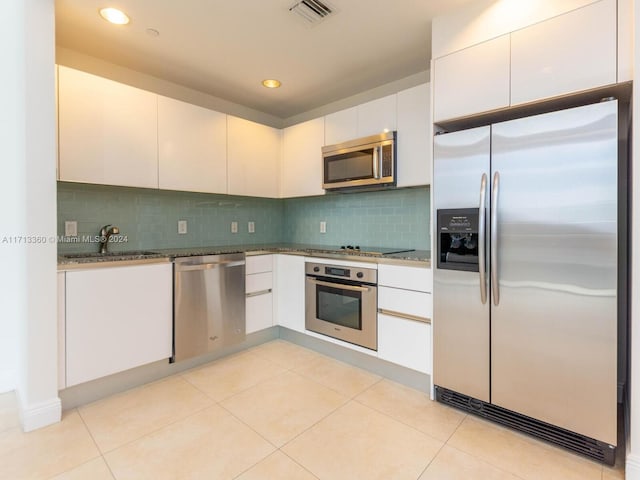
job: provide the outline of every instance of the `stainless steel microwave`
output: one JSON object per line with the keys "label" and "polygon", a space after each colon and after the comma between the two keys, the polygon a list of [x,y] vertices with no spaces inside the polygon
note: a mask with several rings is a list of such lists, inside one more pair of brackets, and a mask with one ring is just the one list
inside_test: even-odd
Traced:
{"label": "stainless steel microwave", "polygon": [[392,187],[396,185],[396,153],[397,133],[393,131],[350,141],[339,144],[322,147],[323,167],[323,189],[330,190],[364,188]]}

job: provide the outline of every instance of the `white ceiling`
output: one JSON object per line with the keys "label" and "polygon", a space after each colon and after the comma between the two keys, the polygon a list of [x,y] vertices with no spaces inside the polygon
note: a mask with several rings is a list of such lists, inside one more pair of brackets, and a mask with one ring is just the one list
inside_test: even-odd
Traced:
{"label": "white ceiling", "polygon": [[[325,0],[338,12],[315,26],[307,26],[301,18],[289,11],[295,0],[56,0],[56,45],[89,55],[283,118],[292,116],[428,69],[431,51],[431,18],[469,3],[474,0]],[[127,26],[114,26],[101,19],[97,11],[106,5],[123,9],[132,19]],[[282,87],[274,90],[263,88],[260,83],[264,78],[276,78],[282,81]],[[155,38],[146,33],[147,28],[157,29],[161,34]]]}

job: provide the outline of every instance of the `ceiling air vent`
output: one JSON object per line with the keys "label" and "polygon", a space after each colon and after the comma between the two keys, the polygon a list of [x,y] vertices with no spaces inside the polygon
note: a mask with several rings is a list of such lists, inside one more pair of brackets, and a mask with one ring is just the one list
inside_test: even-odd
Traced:
{"label": "ceiling air vent", "polygon": [[325,3],[318,0],[302,0],[297,2],[291,7],[290,6],[289,11],[295,13],[303,19],[308,24],[314,25],[322,21],[334,13],[334,10]]}

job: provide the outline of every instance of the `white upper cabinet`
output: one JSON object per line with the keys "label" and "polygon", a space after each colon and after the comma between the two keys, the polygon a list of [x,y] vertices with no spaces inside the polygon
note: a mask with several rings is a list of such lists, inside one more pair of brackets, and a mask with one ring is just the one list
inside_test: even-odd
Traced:
{"label": "white upper cabinet", "polygon": [[157,95],[152,93],[72,69],[60,66],[58,79],[59,123],[59,179],[65,181],[151,188],[158,188],[157,137]]}
{"label": "white upper cabinet", "polygon": [[281,130],[232,116],[227,116],[227,139],[228,193],[234,195],[240,195],[277,198],[279,194],[279,171],[281,139]]}
{"label": "white upper cabinet", "polygon": [[352,107],[325,116],[325,138],[324,145],[333,145],[354,139],[358,137],[358,131],[357,127],[358,117],[358,112],[357,107]]}
{"label": "white upper cabinet", "polygon": [[461,117],[487,111],[510,106],[510,35],[504,35],[494,39],[436,59],[434,63],[434,122]]}
{"label": "white upper cabinet", "polygon": [[388,131],[393,131],[397,129],[397,99],[396,94],[386,96],[357,106],[357,137],[362,137],[379,134]]}
{"label": "white upper cabinet", "polygon": [[318,118],[285,128],[283,132],[283,150],[281,174],[281,197],[285,198],[320,195],[325,193],[322,187],[322,161],[321,148],[324,144],[325,125],[324,118]]}
{"label": "white upper cabinet", "polygon": [[617,76],[616,0],[603,0],[598,2],[512,33],[511,38],[511,101],[513,105],[615,83]]}
{"label": "white upper cabinet", "polygon": [[630,10],[629,1],[603,0],[540,0],[525,8],[514,7],[513,15],[505,15],[506,8],[499,8],[498,4],[507,3],[485,0],[473,11],[460,9],[457,13],[434,20],[434,123],[569,94],[616,83],[627,79],[629,74],[630,26],[625,16]]}
{"label": "white upper cabinet", "polygon": [[332,145],[362,137],[378,134],[383,132],[397,130],[397,99],[395,94],[374,100],[325,116],[325,145]]}
{"label": "white upper cabinet", "polygon": [[213,193],[227,193],[227,170],[226,145],[227,137],[226,115],[221,113],[159,95],[158,100],[158,154],[159,188],[174,190]]}
{"label": "white upper cabinet", "polygon": [[397,128],[398,132],[397,151],[398,158],[397,169],[397,186],[402,187],[431,184],[432,158],[430,136],[430,83],[425,83],[397,93]]}

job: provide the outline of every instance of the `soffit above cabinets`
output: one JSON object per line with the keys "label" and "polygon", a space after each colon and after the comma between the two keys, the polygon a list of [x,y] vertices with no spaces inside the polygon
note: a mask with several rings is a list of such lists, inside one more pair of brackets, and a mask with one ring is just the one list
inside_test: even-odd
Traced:
{"label": "soffit above cabinets", "polygon": [[[236,1],[204,0],[120,0],[117,4],[131,19],[130,24],[123,26],[108,25],[97,13],[106,4],[101,0],[56,0],[56,45],[121,66],[160,78],[282,118],[286,118],[428,69],[431,49],[431,22],[434,17],[468,4],[474,0],[396,0],[392,2],[377,0],[327,0],[326,4],[335,12],[317,24],[307,24],[297,15],[288,10],[298,2],[294,0],[250,0]],[[281,88],[272,90],[263,88],[260,82],[266,78],[277,78],[283,83]],[[160,32],[156,37],[146,32],[149,28]]]}

